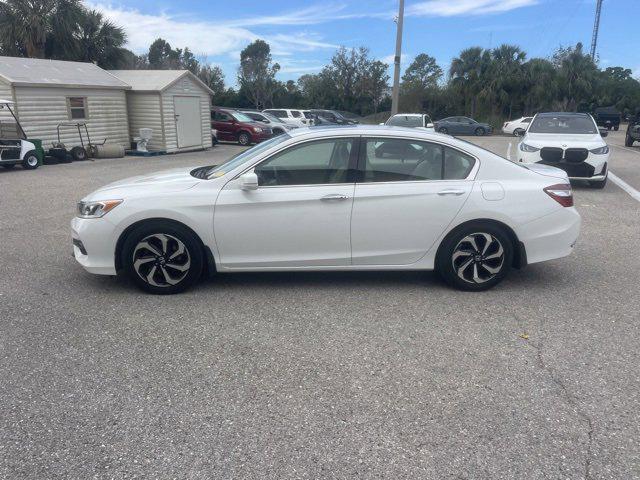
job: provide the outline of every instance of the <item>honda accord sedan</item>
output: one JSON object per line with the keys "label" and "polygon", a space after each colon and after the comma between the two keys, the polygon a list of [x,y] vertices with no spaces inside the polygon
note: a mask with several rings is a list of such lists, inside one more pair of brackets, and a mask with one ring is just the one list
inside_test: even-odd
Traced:
{"label": "honda accord sedan", "polygon": [[125,274],[142,289],[159,295],[184,291],[206,273],[261,271],[378,270],[435,270],[453,287],[474,291],[487,289],[502,281],[510,269],[570,255],[578,237],[581,220],[573,204],[572,190],[566,172],[547,165],[518,165],[472,144],[444,135],[400,127],[351,126],[296,129],[254,146],[221,165],[177,169],[126,179],[101,188],[82,199],[71,225],[74,257],[88,272],[108,275]]}

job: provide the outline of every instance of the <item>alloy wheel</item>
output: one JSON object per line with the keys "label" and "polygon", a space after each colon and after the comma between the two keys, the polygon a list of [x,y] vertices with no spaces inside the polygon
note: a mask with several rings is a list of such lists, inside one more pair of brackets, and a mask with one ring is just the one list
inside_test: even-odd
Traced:
{"label": "alloy wheel", "polygon": [[487,282],[496,276],[501,270],[503,266],[505,253],[502,245],[498,239],[492,235],[487,233],[479,232],[466,235],[456,246],[452,255],[452,262],[453,268],[458,277],[466,282],[479,284]]}
{"label": "alloy wheel", "polygon": [[135,271],[143,281],[155,287],[169,287],[179,283],[188,275],[191,264],[191,258],[188,250],[183,242],[172,235],[157,233],[148,236],[139,241],[132,253],[132,263]]}

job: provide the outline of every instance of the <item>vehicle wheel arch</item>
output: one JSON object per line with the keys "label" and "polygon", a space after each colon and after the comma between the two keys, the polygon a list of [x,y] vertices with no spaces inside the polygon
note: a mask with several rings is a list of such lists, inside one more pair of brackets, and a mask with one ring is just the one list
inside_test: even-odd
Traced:
{"label": "vehicle wheel arch", "polygon": [[526,249],[524,245],[520,240],[515,232],[510,226],[503,222],[495,219],[487,218],[478,218],[463,222],[450,229],[444,237],[440,241],[435,255],[436,265],[446,240],[455,235],[460,231],[473,224],[478,224],[491,225],[504,231],[511,241],[513,248],[514,256],[513,254],[512,268],[521,269],[527,265],[527,260]]}
{"label": "vehicle wheel arch", "polygon": [[211,250],[203,241],[199,234],[190,227],[184,223],[177,220],[164,217],[153,217],[151,218],[143,219],[135,222],[125,228],[119,236],[116,245],[114,253],[115,268],[117,272],[121,272],[124,268],[122,261],[122,252],[127,236],[136,229],[144,225],[156,223],[168,224],[173,225],[186,230],[196,238],[199,244],[205,259],[205,275],[213,275],[216,271],[216,265],[214,256]]}

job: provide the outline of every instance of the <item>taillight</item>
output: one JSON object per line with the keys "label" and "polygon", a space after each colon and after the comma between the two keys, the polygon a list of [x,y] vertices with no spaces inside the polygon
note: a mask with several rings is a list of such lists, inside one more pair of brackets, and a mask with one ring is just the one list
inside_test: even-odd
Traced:
{"label": "taillight", "polygon": [[548,195],[559,203],[564,207],[570,207],[574,205],[571,184],[556,184],[547,187],[543,189]]}

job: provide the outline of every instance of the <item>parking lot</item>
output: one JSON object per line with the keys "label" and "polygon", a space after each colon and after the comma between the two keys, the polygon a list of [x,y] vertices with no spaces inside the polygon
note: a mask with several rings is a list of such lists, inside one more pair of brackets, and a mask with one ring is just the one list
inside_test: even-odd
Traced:
{"label": "parking lot", "polygon": [[[640,366],[639,343],[640,202],[610,180],[603,191],[575,184],[575,203],[583,218],[582,234],[573,256],[515,271],[494,290],[475,294],[450,290],[432,273],[405,272],[221,274],[178,296],[152,296],[141,293],[124,279],[89,275],[72,259],[69,226],[77,200],[103,184],[125,177],[171,167],[220,163],[241,148],[227,143],[204,153],[89,161],[40,168],[33,171],[0,169],[0,362],[0,478],[374,478],[537,478],[602,479],[640,478]],[[622,129],[606,138],[612,149],[610,170],[631,187],[640,190],[640,146],[625,148]],[[517,138],[496,136],[466,138],[502,155],[516,154]]]}

